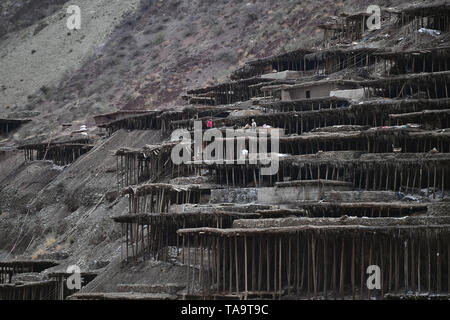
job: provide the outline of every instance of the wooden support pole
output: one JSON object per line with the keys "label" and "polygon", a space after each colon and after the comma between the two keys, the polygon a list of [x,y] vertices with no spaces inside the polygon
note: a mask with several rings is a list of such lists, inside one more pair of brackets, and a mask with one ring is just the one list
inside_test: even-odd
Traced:
{"label": "wooden support pole", "polygon": [[270,248],[269,237],[267,237],[266,242],[266,273],[267,291],[269,294],[270,290]]}
{"label": "wooden support pole", "polygon": [[355,299],[355,260],[355,239],[353,236],[352,241],[352,246],[351,271],[351,275],[352,293],[352,297],[354,301]]}
{"label": "wooden support pole", "polygon": [[313,283],[314,295],[314,299],[317,299],[318,288],[317,287],[317,282],[316,263],[316,253],[315,240],[314,233],[312,233],[311,239],[312,263],[312,267]]}
{"label": "wooden support pole", "polygon": [[344,278],[345,274],[344,269],[344,245],[345,245],[344,241],[344,237],[342,237],[341,248],[340,267],[340,291],[341,299],[344,299]]}
{"label": "wooden support pole", "polygon": [[239,278],[240,280],[239,273],[239,268],[238,263],[239,259],[238,254],[238,245],[237,236],[234,237],[235,255],[235,260],[236,278],[236,294],[238,295],[240,291],[239,290]]}
{"label": "wooden support pole", "polygon": [[287,272],[287,282],[288,286],[287,293],[289,297],[291,293],[291,238],[289,235],[288,240],[288,255]]}
{"label": "wooden support pole", "polygon": [[262,290],[262,269],[263,265],[262,258],[262,252],[263,242],[262,235],[260,235],[258,241],[259,252],[258,259],[258,292],[261,292]]}
{"label": "wooden support pole", "polygon": [[187,268],[187,292],[189,295],[190,291],[190,266],[191,262],[190,255],[190,240],[188,237],[188,255]]}
{"label": "wooden support pole", "polygon": [[361,245],[360,268],[360,295],[359,297],[362,301],[364,294],[364,278],[365,274],[364,255],[364,239],[362,236],[361,241]]}
{"label": "wooden support pole", "polygon": [[233,253],[232,249],[233,243],[232,244],[232,239],[230,236],[229,241],[229,278],[230,276],[229,285],[229,291],[230,295],[232,293],[233,275]]}
{"label": "wooden support pole", "polygon": [[244,235],[244,269],[245,293],[245,299],[247,299],[248,295],[248,262],[247,237],[248,236]]}
{"label": "wooden support pole", "polygon": [[281,299],[282,293],[282,239],[280,235],[279,240],[279,253],[278,257],[279,263],[278,273],[279,277],[279,296]]}
{"label": "wooden support pole", "polygon": [[324,265],[323,278],[323,285],[324,297],[326,301],[328,297],[327,287],[328,277],[327,271],[328,269],[328,241],[326,237],[324,237],[323,242],[323,252],[324,256],[323,260],[324,262],[323,267]]}

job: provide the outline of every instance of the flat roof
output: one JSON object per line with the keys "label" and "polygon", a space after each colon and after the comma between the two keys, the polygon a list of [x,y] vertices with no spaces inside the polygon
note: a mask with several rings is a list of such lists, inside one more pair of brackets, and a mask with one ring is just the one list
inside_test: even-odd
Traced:
{"label": "flat roof", "polygon": [[9,267],[13,268],[18,266],[25,267],[37,267],[41,268],[46,269],[59,265],[59,263],[55,261],[51,260],[11,260],[7,261],[0,261],[0,267]]}
{"label": "flat roof", "polygon": [[290,90],[294,90],[299,88],[312,87],[322,86],[331,84],[332,85],[341,85],[350,86],[356,88],[357,88],[361,87],[361,81],[351,80],[336,80],[332,79],[334,80],[323,80],[307,82],[300,83],[296,84],[288,85],[266,86],[261,88],[262,91],[269,91]]}

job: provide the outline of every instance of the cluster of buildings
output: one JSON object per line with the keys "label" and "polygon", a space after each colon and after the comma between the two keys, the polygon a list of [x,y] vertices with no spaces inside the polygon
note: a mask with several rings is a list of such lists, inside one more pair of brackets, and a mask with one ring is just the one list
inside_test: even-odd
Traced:
{"label": "cluster of buildings", "polygon": [[[359,45],[341,48],[331,47],[332,41],[359,41],[368,35],[365,25],[368,15],[363,12],[343,16],[332,23],[320,26],[324,31],[325,48],[320,50],[301,49],[248,62],[232,74],[229,82],[189,91],[184,98],[189,104],[179,109],[156,111],[129,111],[97,116],[98,127],[111,134],[119,130],[152,130],[170,133],[177,129],[185,129],[193,134],[194,121],[202,121],[204,130],[210,118],[217,129],[242,128],[254,119],[258,125],[256,135],[271,135],[266,126],[279,132],[279,170],[273,175],[262,175],[263,164],[249,161],[172,163],[172,151],[178,141],[168,141],[140,149],[124,148],[117,150],[117,193],[129,200],[129,212],[114,218],[122,233],[121,259],[128,264],[153,259],[184,265],[186,279],[171,296],[181,298],[374,299],[404,298],[422,296],[448,299],[450,284],[450,141],[449,124],[450,46],[439,45],[398,51]],[[450,4],[439,4],[384,11],[382,21],[390,21],[389,30],[430,29],[449,32]],[[81,155],[90,142],[72,141],[68,144],[25,146],[27,160],[50,159],[69,163]],[[381,272],[379,285],[374,288],[366,287],[368,266],[377,266]],[[151,288],[130,286],[119,290],[125,298],[132,291],[144,298]],[[75,293],[73,299],[108,299],[108,293]],[[341,75],[348,72],[358,74],[355,78]],[[61,156],[63,145],[67,153]]]}

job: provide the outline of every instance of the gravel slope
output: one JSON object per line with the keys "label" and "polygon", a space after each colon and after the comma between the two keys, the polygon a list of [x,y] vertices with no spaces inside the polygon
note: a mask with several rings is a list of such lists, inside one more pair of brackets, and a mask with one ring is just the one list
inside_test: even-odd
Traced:
{"label": "gravel slope", "polygon": [[[78,0],[77,5],[81,8],[82,24],[81,30],[71,32],[66,26],[68,15],[66,15],[67,4],[52,15],[29,27],[10,34],[8,38],[2,41],[0,48],[0,68],[1,72],[0,85],[0,106],[3,112],[4,108],[14,111],[14,106],[22,107],[26,104],[28,95],[35,93],[42,87],[57,83],[63,75],[79,69],[85,58],[91,55],[102,46],[115,27],[121,22],[123,18],[135,11],[140,0],[129,0],[125,1],[119,0]],[[47,25],[35,35],[37,27]]]}

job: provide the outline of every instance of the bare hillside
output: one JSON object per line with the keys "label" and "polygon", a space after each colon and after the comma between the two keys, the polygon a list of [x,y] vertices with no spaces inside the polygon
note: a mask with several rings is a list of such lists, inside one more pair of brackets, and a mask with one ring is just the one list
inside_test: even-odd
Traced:
{"label": "bare hillside", "polygon": [[[5,76],[0,79],[0,106],[9,116],[34,116],[36,121],[20,130],[14,138],[21,140],[31,137],[62,134],[61,124],[66,123],[92,123],[91,117],[96,114],[122,109],[153,109],[182,103],[181,97],[186,90],[224,80],[231,71],[248,60],[273,54],[300,47],[312,47],[320,43],[321,35],[317,26],[331,16],[347,11],[365,7],[371,1],[315,1],[311,0],[301,1],[286,0],[278,1],[207,1],[203,0],[189,1],[170,0],[160,1],[80,1],[83,19],[82,30],[70,33],[66,27],[65,7],[25,28],[9,34],[3,38],[0,50],[0,68]],[[390,1],[376,1],[382,5],[391,5]]]}

